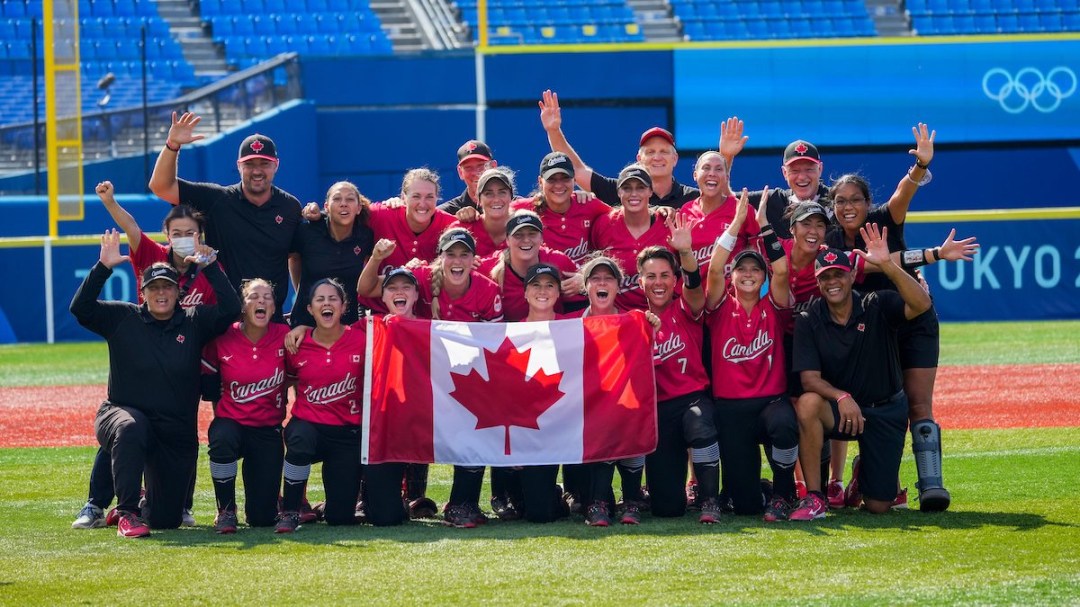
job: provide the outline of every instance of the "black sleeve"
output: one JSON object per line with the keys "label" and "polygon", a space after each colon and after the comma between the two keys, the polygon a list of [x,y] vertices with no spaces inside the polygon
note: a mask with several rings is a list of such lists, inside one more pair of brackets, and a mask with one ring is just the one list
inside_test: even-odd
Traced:
{"label": "black sleeve", "polygon": [[227,276],[216,261],[202,270],[212,287],[217,299],[217,304],[210,306],[198,306],[197,322],[202,344],[206,343],[216,336],[224,332],[239,315],[241,308],[241,303]]}
{"label": "black sleeve", "polygon": [[107,339],[118,324],[121,319],[132,313],[133,304],[126,302],[112,301],[102,302],[97,299],[105,283],[114,271],[98,261],[93,267],[77,290],[69,307],[71,312],[81,326]]}
{"label": "black sleeve", "polygon": [[200,375],[200,396],[202,400],[214,403],[216,404],[221,398],[222,392],[220,371],[213,373],[204,373]]}
{"label": "black sleeve", "polygon": [[792,371],[797,373],[803,371],[821,371],[821,364],[811,320],[806,311],[796,315],[793,342]]}
{"label": "black sleeve", "polygon": [[907,321],[905,313],[905,303],[902,297],[897,291],[889,290],[881,290],[867,295],[864,301],[864,306],[869,307],[872,301],[876,301],[876,305],[890,326],[895,328]]}
{"label": "black sleeve", "polygon": [[205,214],[209,214],[216,203],[221,199],[224,188],[218,184],[187,181],[177,178],[180,204],[185,204]]}
{"label": "black sleeve", "polygon": [[592,191],[598,199],[612,207],[618,207],[621,203],[618,195],[617,180],[603,175],[594,170],[592,174],[590,186]]}
{"label": "black sleeve", "polygon": [[[780,238],[791,239],[790,225],[789,221],[783,217],[788,205],[788,198],[785,190],[773,190],[766,202],[767,206],[766,211],[766,215],[769,223]],[[761,191],[750,193],[749,197],[751,201],[760,200]]]}

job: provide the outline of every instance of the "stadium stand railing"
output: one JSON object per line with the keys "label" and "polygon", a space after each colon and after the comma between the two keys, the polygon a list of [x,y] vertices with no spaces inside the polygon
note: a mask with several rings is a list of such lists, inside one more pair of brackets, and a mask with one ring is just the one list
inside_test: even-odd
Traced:
{"label": "stadium stand railing", "polygon": [[[645,39],[640,26],[636,21],[633,9],[623,0],[492,0],[488,4],[489,43],[493,45],[590,43],[615,42],[639,42]],[[459,12],[460,17],[470,29],[474,40],[478,40],[478,17],[476,0],[456,0],[453,4]]]}

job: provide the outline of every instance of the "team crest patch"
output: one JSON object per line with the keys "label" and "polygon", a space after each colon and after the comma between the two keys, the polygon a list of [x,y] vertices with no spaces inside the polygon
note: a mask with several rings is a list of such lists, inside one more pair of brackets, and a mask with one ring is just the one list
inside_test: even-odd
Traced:
{"label": "team crest patch", "polygon": [[283,349],[278,349],[277,356],[284,356],[284,349],[282,348]]}
{"label": "team crest patch", "polygon": [[355,354],[353,355],[352,355],[351,359],[353,363],[359,363],[361,358],[359,354]]}
{"label": "team crest patch", "polygon": [[176,341],[182,345],[185,341],[185,337],[182,333],[176,337]]}
{"label": "team crest patch", "polygon": [[591,220],[584,220],[583,223],[583,227],[587,229],[588,228],[590,228],[591,224]]}
{"label": "team crest patch", "polygon": [[865,323],[858,323],[857,327],[856,327],[859,332],[864,332],[865,330]]}
{"label": "team crest patch", "polygon": [[275,218],[276,223],[280,225],[283,221],[283,217],[281,215],[277,215]]}
{"label": "team crest patch", "polygon": [[353,248],[354,255],[358,256],[361,255],[362,251],[361,247],[357,246]]}

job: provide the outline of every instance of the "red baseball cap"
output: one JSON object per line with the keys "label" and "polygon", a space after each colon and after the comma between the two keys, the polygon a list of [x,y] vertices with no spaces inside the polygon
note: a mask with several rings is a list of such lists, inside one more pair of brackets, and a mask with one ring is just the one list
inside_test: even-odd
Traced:
{"label": "red baseball cap", "polygon": [[654,127],[645,131],[641,136],[639,145],[644,145],[647,140],[656,137],[661,137],[674,146],[675,145],[674,138],[671,132],[661,127]]}

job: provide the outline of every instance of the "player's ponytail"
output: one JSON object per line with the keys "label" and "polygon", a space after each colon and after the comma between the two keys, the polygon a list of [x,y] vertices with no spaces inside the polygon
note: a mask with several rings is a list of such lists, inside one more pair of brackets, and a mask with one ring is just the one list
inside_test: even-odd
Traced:
{"label": "player's ponytail", "polygon": [[433,320],[440,320],[439,299],[444,275],[442,255],[430,264],[431,272],[431,287],[432,299],[430,303],[431,314]]}
{"label": "player's ponytail", "polygon": [[505,273],[507,267],[510,262],[510,249],[506,248],[500,252],[498,261],[492,269],[490,273],[491,278],[502,288],[504,284]]}

